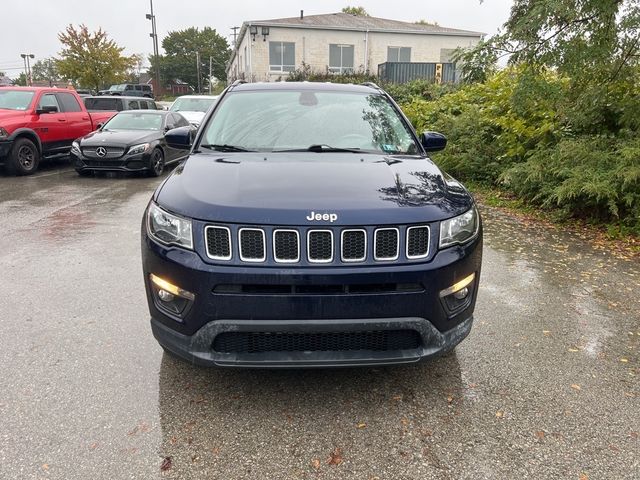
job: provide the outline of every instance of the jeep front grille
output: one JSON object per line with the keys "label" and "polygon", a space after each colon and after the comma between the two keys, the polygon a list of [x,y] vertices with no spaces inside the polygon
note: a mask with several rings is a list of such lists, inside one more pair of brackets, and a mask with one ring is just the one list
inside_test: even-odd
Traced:
{"label": "jeep front grille", "polygon": [[256,228],[242,228],[239,230],[240,238],[240,257],[242,261],[251,262],[262,262],[266,260],[266,249],[265,234],[263,230]]}
{"label": "jeep front grille", "polygon": [[326,265],[392,262],[402,262],[424,260],[430,256],[431,231],[428,225],[381,227],[329,227],[325,228],[237,226],[207,225],[205,229],[205,244],[207,256],[213,260],[237,263],[254,262],[273,262],[279,264]]}
{"label": "jeep front grille", "polygon": [[333,232],[330,230],[310,230],[308,233],[307,246],[308,260],[313,263],[330,263],[333,259]]}

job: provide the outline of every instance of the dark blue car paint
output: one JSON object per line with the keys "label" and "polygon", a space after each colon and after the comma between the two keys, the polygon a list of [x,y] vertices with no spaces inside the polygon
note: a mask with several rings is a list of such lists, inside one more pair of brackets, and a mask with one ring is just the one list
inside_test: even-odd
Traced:
{"label": "dark blue car paint", "polygon": [[[153,333],[165,348],[193,362],[204,365],[244,366],[337,366],[412,362],[449,351],[470,332],[478,289],[482,254],[482,227],[470,243],[438,250],[439,222],[468,211],[475,204],[466,189],[435,166],[423,151],[416,157],[351,153],[322,153],[196,152],[159,186],[152,199],[164,210],[193,219],[194,251],[159,244],[148,237],[144,220],[142,228],[143,267]],[[347,265],[337,262],[321,266],[304,263],[288,266],[267,261],[251,265],[240,262],[236,251],[231,261],[214,261],[205,256],[204,226],[218,223],[236,229],[240,226],[259,226],[268,231],[274,226],[320,227],[338,230],[349,226],[428,225],[431,229],[429,257],[413,261],[402,257],[394,262],[375,262],[369,259],[361,264]],[[415,351],[381,352],[300,352],[286,355],[254,354],[246,356],[213,352],[212,343],[215,335],[223,331],[298,329],[305,331],[365,328],[361,325],[376,328],[416,328],[423,337],[423,346]],[[367,294],[282,295],[213,293],[217,285],[357,285],[373,283],[421,285],[420,291]],[[176,318],[157,307],[151,289],[150,272],[196,294],[196,300],[184,318]],[[437,294],[473,272],[476,276],[470,287],[469,303],[460,311],[450,314]],[[273,88],[356,90],[374,94],[385,94],[369,86],[282,84],[249,84],[230,87],[215,106],[221,105],[228,91]],[[337,220],[307,221],[310,211],[337,213]],[[195,140],[196,149],[211,117],[216,113],[210,110]],[[411,130],[419,146],[418,136]]]}

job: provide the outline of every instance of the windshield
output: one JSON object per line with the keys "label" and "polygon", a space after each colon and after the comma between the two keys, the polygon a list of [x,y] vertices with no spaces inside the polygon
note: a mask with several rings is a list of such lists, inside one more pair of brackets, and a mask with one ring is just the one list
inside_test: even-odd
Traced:
{"label": "windshield", "polygon": [[136,113],[122,112],[111,118],[104,126],[102,130],[106,131],[113,130],[161,130],[163,117],[162,114],[137,112]]}
{"label": "windshield", "polygon": [[0,89],[0,109],[4,109],[24,111],[28,108],[34,96],[34,92],[28,91],[9,90],[5,89]]}
{"label": "windshield", "polygon": [[109,89],[109,91],[124,91],[126,87],[126,84],[121,84],[119,85],[112,85]]}
{"label": "windshield", "polygon": [[328,91],[294,90],[262,91],[232,92],[225,96],[208,125],[206,132],[201,141],[201,145],[233,147],[257,151],[302,150],[320,146],[337,149],[353,149],[359,152],[394,154],[416,154],[419,150],[409,129],[385,96],[378,94]]}
{"label": "windshield", "polygon": [[186,98],[183,97],[176,99],[170,108],[170,111],[180,112],[181,111],[193,111],[202,112],[206,113],[211,106],[215,101],[217,97],[195,98]]}

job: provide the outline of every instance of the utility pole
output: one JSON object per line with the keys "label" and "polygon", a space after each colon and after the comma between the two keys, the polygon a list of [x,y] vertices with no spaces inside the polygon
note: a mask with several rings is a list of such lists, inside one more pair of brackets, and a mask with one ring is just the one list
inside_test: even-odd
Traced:
{"label": "utility pole", "polygon": [[201,94],[201,78],[200,67],[201,69],[200,60],[200,56],[199,52],[196,52],[197,75],[197,82],[198,94]]}
{"label": "utility pole", "polygon": [[210,56],[209,61],[209,95],[213,94],[212,93],[212,56]]}
{"label": "utility pole", "polygon": [[236,47],[237,37],[237,30],[241,27],[235,26],[230,29],[233,30],[233,44],[234,48]]}
{"label": "utility pole", "polygon": [[152,37],[153,41],[153,47],[155,66],[155,73],[156,87],[160,92],[154,92],[155,96],[162,92],[162,88],[160,82],[159,50],[158,43],[156,25],[156,18],[153,12],[153,0],[150,0],[150,9],[151,13],[146,15],[146,19],[151,20],[152,33],[150,33],[150,37]]}

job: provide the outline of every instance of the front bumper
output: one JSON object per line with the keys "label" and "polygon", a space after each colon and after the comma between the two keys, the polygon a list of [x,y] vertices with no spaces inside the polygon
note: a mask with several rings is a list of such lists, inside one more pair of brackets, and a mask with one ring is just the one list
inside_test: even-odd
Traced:
{"label": "front bumper", "polygon": [[125,156],[113,159],[106,159],[102,160],[98,159],[88,158],[84,156],[79,156],[75,153],[71,153],[71,161],[77,171],[113,171],[134,172],[150,170],[150,155],[147,153],[129,156]]}
{"label": "front bumper", "polygon": [[[300,320],[265,321],[261,320],[219,320],[207,324],[191,336],[181,334],[152,318],[151,326],[154,337],[165,349],[194,364],[204,366],[266,368],[296,368],[341,367],[387,365],[412,363],[443,354],[451,350],[470,333],[474,317],[469,317],[446,332],[440,332],[427,320],[423,318]],[[388,329],[399,330],[414,330],[420,333],[422,341],[418,348],[400,350],[378,351],[307,351],[244,353],[226,353],[213,351],[212,345],[216,336],[225,332],[269,332],[276,334],[281,332],[314,333],[342,333]]]}

